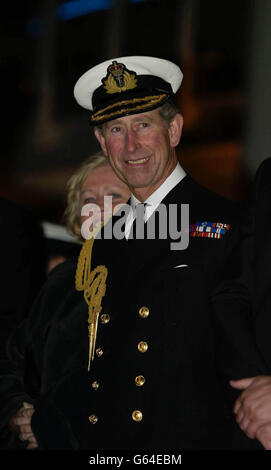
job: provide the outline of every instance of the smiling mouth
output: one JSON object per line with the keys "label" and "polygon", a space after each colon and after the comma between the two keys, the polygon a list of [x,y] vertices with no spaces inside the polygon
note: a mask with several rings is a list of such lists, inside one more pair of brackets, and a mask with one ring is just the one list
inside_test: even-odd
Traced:
{"label": "smiling mouth", "polygon": [[143,158],[135,160],[128,160],[127,163],[130,164],[134,165],[139,164],[146,163],[150,158],[151,157],[146,157],[144,158]]}

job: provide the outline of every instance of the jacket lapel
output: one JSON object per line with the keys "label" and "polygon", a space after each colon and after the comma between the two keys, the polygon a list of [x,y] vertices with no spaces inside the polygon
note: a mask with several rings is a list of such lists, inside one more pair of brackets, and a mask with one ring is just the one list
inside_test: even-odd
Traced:
{"label": "jacket lapel", "polygon": [[[146,224],[153,223],[155,217],[155,239],[135,240],[128,240],[124,237],[120,240],[113,237],[109,240],[103,239],[104,235],[104,227],[101,231],[101,239],[95,240],[94,261],[93,267],[99,264],[104,264],[108,267],[109,273],[114,272],[115,279],[110,279],[113,284],[121,282],[123,286],[130,281],[132,277],[134,279],[144,271],[144,276],[153,271],[155,266],[159,269],[163,264],[167,263],[170,251],[170,243],[177,240],[171,240],[167,224],[166,239],[159,239],[159,214],[155,211]],[[177,220],[181,221],[181,204],[189,204],[195,200],[197,200],[200,186],[192,180],[193,179],[187,174],[184,179],[169,192],[162,202],[166,207],[168,213],[169,204],[177,204]],[[116,214],[112,219],[112,228],[120,219],[120,215]]]}
{"label": "jacket lapel", "polygon": [[[154,270],[155,265],[159,269],[163,264],[167,262],[168,256],[171,250],[170,243],[177,241],[171,239],[168,227],[169,227],[169,222],[167,219],[167,226],[166,239],[159,239],[159,214],[155,211],[149,219],[146,224],[153,224],[155,228],[155,239],[135,240],[126,241],[124,247],[124,251],[126,259],[126,263],[129,262],[130,270],[131,275],[134,277],[136,273],[144,271],[144,275]],[[169,212],[168,209],[170,204],[177,204],[177,218],[180,224],[181,216],[181,203],[189,204],[197,198],[199,186],[193,181],[191,177],[187,175],[184,179],[169,192],[162,202],[166,207],[168,216]]]}

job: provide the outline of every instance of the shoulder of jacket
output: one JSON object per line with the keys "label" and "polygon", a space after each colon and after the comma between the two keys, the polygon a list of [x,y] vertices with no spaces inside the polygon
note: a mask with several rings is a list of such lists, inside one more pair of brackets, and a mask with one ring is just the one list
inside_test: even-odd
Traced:
{"label": "shoulder of jacket", "polygon": [[220,216],[219,215],[223,216],[223,218],[238,219],[241,217],[243,210],[242,205],[239,203],[229,199],[217,193],[197,182],[192,179],[194,187],[196,191],[196,197],[195,201],[200,208],[207,214]]}
{"label": "shoulder of jacket", "polygon": [[47,283],[49,284],[51,283],[53,284],[59,281],[61,282],[61,281],[75,278],[75,275],[77,266],[77,262],[78,258],[76,257],[70,257],[72,258],[68,258],[65,262],[61,263],[54,268],[49,274]]}

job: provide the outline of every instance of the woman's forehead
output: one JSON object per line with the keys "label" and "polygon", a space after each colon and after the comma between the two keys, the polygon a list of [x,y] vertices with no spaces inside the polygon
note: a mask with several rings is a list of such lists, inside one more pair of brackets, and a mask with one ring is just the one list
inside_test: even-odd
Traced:
{"label": "woman's forehead", "polygon": [[95,187],[105,185],[115,185],[123,187],[127,187],[128,192],[128,188],[125,183],[122,182],[116,175],[109,164],[108,165],[104,165],[96,168],[91,171],[85,178],[81,188],[83,192],[85,188],[90,187],[88,188]]}

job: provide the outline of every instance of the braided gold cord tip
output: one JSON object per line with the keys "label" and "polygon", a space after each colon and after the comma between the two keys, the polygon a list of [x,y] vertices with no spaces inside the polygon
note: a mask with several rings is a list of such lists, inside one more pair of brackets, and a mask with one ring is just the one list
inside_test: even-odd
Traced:
{"label": "braided gold cord tip", "polygon": [[101,305],[102,299],[106,291],[106,281],[108,273],[108,269],[103,265],[98,266],[91,272],[91,261],[94,237],[92,237],[85,242],[81,250],[78,260],[75,282],[76,290],[80,291],[84,290],[84,299],[88,305],[89,343],[89,351],[88,370],[89,372],[91,362],[94,358],[95,347],[96,343],[97,331],[99,315],[102,309]]}

